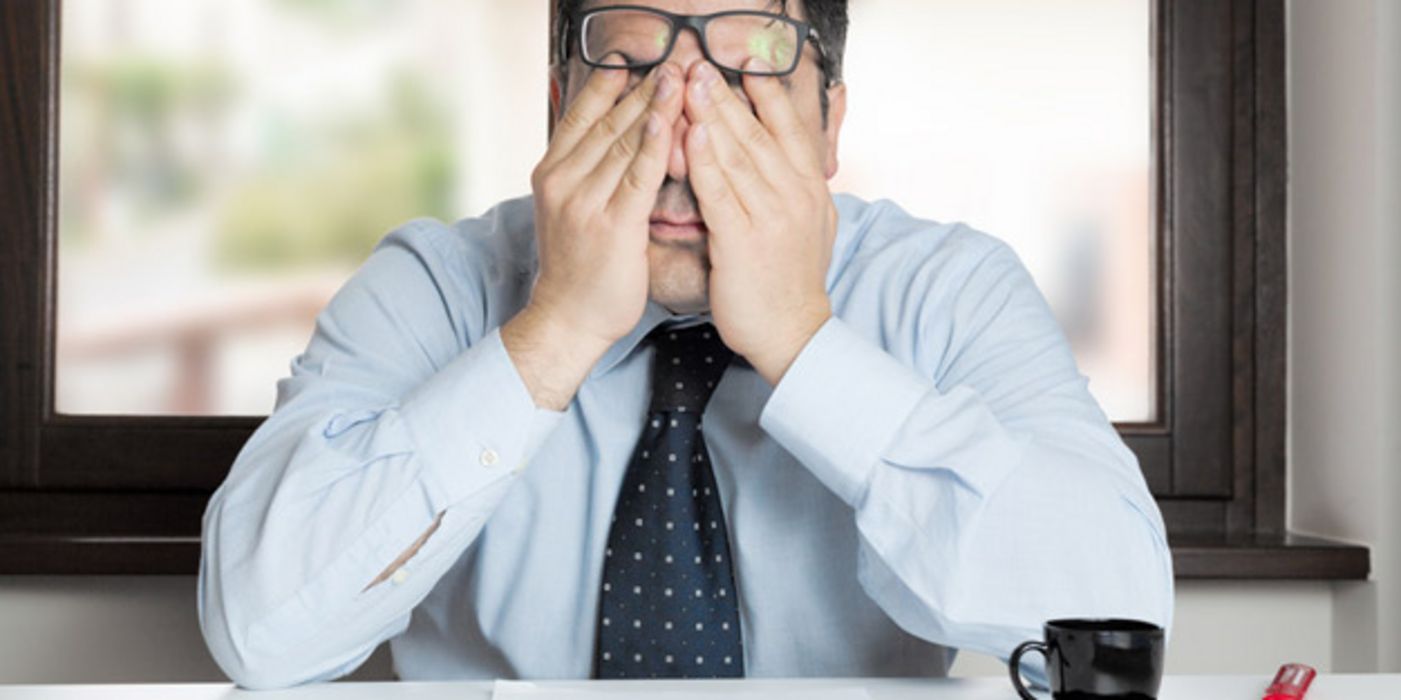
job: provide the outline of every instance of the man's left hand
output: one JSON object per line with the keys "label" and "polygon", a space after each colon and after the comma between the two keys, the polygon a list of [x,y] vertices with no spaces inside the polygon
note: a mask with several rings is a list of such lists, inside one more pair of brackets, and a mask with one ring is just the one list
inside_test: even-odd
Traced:
{"label": "man's left hand", "polygon": [[781,79],[744,75],[744,88],[758,112],[757,119],[713,66],[702,60],[691,70],[685,110],[692,124],[684,144],[689,176],[707,226],[710,263],[709,298],[712,318],[726,345],[747,359],[769,383],[775,386],[806,344],[832,314],[825,283],[835,237],[837,216],[821,160]]}

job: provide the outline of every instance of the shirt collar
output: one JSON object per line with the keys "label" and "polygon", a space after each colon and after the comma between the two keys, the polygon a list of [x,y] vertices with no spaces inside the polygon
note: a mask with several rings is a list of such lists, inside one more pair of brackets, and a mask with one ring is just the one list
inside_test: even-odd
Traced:
{"label": "shirt collar", "polygon": [[649,300],[642,317],[633,329],[625,336],[614,343],[599,360],[590,374],[590,378],[596,378],[609,372],[616,365],[632,353],[637,346],[656,327],[681,328],[713,322],[710,312],[695,314],[674,314],[655,301]]}

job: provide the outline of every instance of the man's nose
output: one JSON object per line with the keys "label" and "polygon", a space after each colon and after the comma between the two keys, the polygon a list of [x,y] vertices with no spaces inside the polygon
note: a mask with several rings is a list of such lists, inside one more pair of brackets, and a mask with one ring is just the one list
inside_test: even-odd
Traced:
{"label": "man's nose", "polygon": [[668,162],[668,175],[675,180],[685,180],[688,175],[688,169],[684,146],[690,123],[684,111],[678,117],[673,126],[673,144]]}
{"label": "man's nose", "polygon": [[[684,28],[677,37],[668,62],[675,64],[680,70],[682,76],[689,76],[692,67],[697,63],[705,60],[696,32]],[[687,178],[688,168],[684,148],[685,139],[691,123],[683,110],[673,125],[673,146],[668,163],[668,175],[674,180],[683,180]]]}
{"label": "man's nose", "polygon": [[674,47],[667,60],[682,69],[683,75],[688,75],[693,65],[699,61],[705,60],[698,36],[691,28],[682,28],[675,40]]}

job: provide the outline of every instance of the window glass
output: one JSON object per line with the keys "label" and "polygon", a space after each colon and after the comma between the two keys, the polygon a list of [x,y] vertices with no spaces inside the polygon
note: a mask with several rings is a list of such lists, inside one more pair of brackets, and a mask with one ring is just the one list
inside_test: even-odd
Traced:
{"label": "window glass", "polygon": [[[271,410],[277,380],[306,343],[316,313],[389,229],[417,215],[452,221],[528,191],[529,173],[545,146],[548,1],[452,0],[66,0],[64,4],[56,405],[64,413],[255,415]],[[851,99],[834,190],[893,200],[926,219],[967,222],[1014,245],[1065,328],[1093,392],[1114,421],[1151,420],[1155,401],[1150,167],[1149,0],[863,0],[854,3],[845,74]]]}
{"label": "window glass", "polygon": [[1033,275],[1066,332],[1091,391],[1114,421],[1146,421],[1155,418],[1153,231],[1150,198],[1151,111],[1149,0],[863,0],[852,3],[845,76],[849,89],[849,111],[840,149],[841,165],[834,187],[870,198],[890,198],[916,215],[945,222],[962,221],[1011,243]]}
{"label": "window glass", "polygon": [[276,382],[311,334],[315,314],[386,232],[414,216],[432,216],[448,221],[482,212],[499,200],[528,193],[529,173],[545,144],[548,3],[480,0],[64,0],[56,401],[61,413],[265,415],[273,406]]}

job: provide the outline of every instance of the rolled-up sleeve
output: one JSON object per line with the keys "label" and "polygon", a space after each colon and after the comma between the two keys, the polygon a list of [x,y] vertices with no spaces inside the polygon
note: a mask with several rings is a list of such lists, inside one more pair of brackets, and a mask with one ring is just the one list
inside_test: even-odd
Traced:
{"label": "rolled-up sleeve", "polygon": [[[1039,637],[1042,622],[1059,617],[1133,617],[1169,626],[1172,613],[1172,570],[1162,519],[1132,455],[1091,396],[1048,306],[1013,252],[998,243],[943,294],[931,289],[919,313],[914,350],[900,359],[835,315],[814,336],[779,382],[760,416],[760,425],[852,508],[862,538],[859,577],[866,592],[903,628],[934,643],[1006,657],[1018,642]],[[1039,676],[1036,663],[1028,658],[1028,671]]]}
{"label": "rolled-up sleeve", "polygon": [[[480,280],[438,249],[437,237],[455,233],[438,223],[415,223],[388,236],[321,314],[307,350],[293,362],[292,375],[280,382],[277,407],[244,447],[204,514],[198,602],[201,627],[214,659],[236,683],[249,688],[272,688],[337,677],[356,668],[380,642],[406,629],[410,613],[477,535],[507,489],[565,414],[536,407],[486,313]],[[384,584],[366,587],[442,516],[442,523],[415,555]]]}

